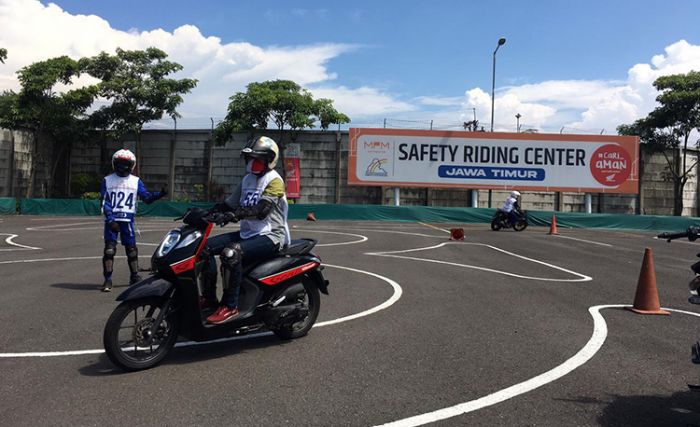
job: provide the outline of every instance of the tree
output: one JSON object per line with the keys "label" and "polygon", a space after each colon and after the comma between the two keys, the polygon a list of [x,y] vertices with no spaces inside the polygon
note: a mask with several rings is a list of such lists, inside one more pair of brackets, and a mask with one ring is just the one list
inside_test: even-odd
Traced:
{"label": "tree", "polygon": [[673,193],[674,199],[673,214],[678,216],[682,214],[684,186],[692,176],[692,172],[697,163],[697,159],[689,165],[686,156],[688,147],[697,147],[700,140],[691,140],[692,131],[700,131],[700,72],[691,71],[687,74],[679,74],[660,77],[654,83],[655,88],[661,92],[656,99],[660,105],[651,112],[646,118],[640,119],[629,125],[622,125],[618,127],[618,133],[628,135],[637,135],[645,145],[648,151],[662,153],[667,162],[667,173],[665,178],[673,182]]}
{"label": "tree", "polygon": [[320,122],[320,127],[325,130],[332,124],[348,123],[350,119],[346,115],[336,111],[332,104],[332,100],[322,98],[314,101],[312,94],[291,80],[275,80],[260,83],[256,82],[248,84],[246,92],[239,92],[230,97],[227,116],[216,128],[214,136],[216,142],[220,145],[225,144],[231,137],[234,132],[245,131],[254,131],[258,129],[267,129],[269,124],[273,123],[279,131],[279,136],[277,140],[280,150],[282,168],[284,174],[284,143],[283,138],[285,127],[292,132],[293,139],[296,131],[314,127],[315,122]]}
{"label": "tree", "polygon": [[3,94],[0,101],[0,127],[17,130],[29,130],[32,140],[31,164],[27,186],[26,197],[32,197],[36,171],[36,166],[43,158],[39,149],[44,137],[49,138],[44,142],[58,144],[59,153],[52,153],[53,164],[51,169],[49,191],[53,189],[53,180],[58,162],[66,148],[65,144],[86,133],[85,111],[90,107],[97,93],[96,86],[88,86],[59,93],[56,88],[59,84],[70,85],[75,77],[79,76],[81,72],[78,62],[66,56],[62,56],[34,63],[17,71],[21,87],[19,94],[9,91]]}
{"label": "tree", "polygon": [[7,58],[7,50],[3,48],[0,48],[0,63],[4,63],[4,62]]}
{"label": "tree", "polygon": [[92,114],[91,121],[99,129],[108,130],[115,139],[122,141],[127,133],[134,133],[136,140],[136,156],[140,161],[140,139],[143,126],[150,121],[159,120],[166,114],[175,119],[181,116],[175,109],[183,102],[182,95],[190,92],[198,84],[196,79],[174,79],[166,77],[183,69],[180,64],[166,60],[167,54],[161,50],[152,47],[142,51],[128,51],[117,48],[116,55],[110,55],[104,52],[94,57],[81,60],[81,64],[90,75],[100,80],[98,84],[98,94],[112,103],[101,107]]}

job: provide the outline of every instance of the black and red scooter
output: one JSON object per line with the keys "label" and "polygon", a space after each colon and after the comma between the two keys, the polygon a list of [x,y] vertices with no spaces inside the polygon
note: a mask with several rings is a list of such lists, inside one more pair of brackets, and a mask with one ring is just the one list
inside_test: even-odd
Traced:
{"label": "black and red scooter", "polygon": [[200,310],[198,281],[209,260],[206,249],[207,240],[213,227],[212,218],[203,209],[189,209],[181,219],[184,225],[167,233],[151,258],[152,276],[130,287],[118,296],[117,301],[121,301],[109,318],[104,329],[103,340],[107,356],[116,365],[127,370],[140,370],[150,368],[161,362],[173,347],[179,336],[192,341],[206,341],[240,335],[254,331],[269,330],[282,339],[291,339],[305,336],[316,321],[320,307],[320,293],[328,294],[328,281],[323,278],[321,259],[311,252],[316,243],[313,239],[294,240],[274,257],[252,265],[244,265],[243,281],[240,288],[239,305],[240,315],[232,321],[218,325],[207,324],[205,318],[211,313]]}

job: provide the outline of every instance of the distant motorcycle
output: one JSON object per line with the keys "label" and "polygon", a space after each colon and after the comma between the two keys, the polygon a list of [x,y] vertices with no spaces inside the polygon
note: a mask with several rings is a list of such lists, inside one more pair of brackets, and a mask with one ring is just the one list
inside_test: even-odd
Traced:
{"label": "distant motorcycle", "polygon": [[[697,293],[700,288],[700,261],[699,261],[691,265],[691,269],[695,274],[694,278],[690,281],[689,286],[691,296],[690,296],[688,301],[692,304],[696,304],[700,305],[700,295]],[[656,236],[661,239],[665,239],[669,242],[672,240],[687,237],[689,241],[693,241],[697,240],[700,233],[700,228],[696,227],[689,227],[685,232],[673,233],[663,233]],[[696,342],[691,348],[691,361],[695,364],[700,364],[700,342]],[[687,384],[692,391],[700,392],[700,385]],[[696,255],[700,258],[700,252]]]}
{"label": "distant motorcycle", "polygon": [[522,210],[517,210],[515,211],[518,217],[515,222],[512,226],[509,220],[508,213],[498,209],[492,218],[491,223],[491,228],[493,231],[497,231],[501,229],[513,228],[513,230],[518,231],[523,231],[528,225],[528,223],[526,211]]}

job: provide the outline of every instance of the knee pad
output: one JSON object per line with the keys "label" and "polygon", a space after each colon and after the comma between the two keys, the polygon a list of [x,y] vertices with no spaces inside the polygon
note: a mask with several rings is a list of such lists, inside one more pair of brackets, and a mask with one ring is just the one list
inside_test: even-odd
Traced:
{"label": "knee pad", "polygon": [[109,259],[113,259],[116,253],[116,243],[112,242],[107,242],[109,243],[105,243],[104,252],[104,258]]}
{"label": "knee pad", "polygon": [[221,253],[221,257],[222,267],[226,267],[231,268],[236,266],[241,263],[243,254],[241,244],[236,242],[229,245],[223,249]]}
{"label": "knee pad", "polygon": [[138,258],[138,250],[136,246],[128,246],[126,247],[125,248],[127,257],[129,260]]}

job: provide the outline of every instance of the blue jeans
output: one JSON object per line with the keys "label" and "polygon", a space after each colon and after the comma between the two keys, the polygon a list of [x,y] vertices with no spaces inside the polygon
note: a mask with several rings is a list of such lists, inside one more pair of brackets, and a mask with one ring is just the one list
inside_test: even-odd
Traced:
{"label": "blue jeans", "polygon": [[243,264],[248,264],[270,258],[276,254],[279,250],[278,245],[266,236],[260,235],[245,239],[241,238],[240,232],[232,232],[213,237],[207,241],[207,246],[211,255],[207,267],[205,267],[202,291],[203,296],[210,299],[216,299],[216,288],[217,272],[215,255],[219,255],[225,247],[237,242],[240,244],[242,251],[242,259],[240,263],[232,266],[229,277],[229,283],[223,283],[224,292],[222,299],[222,303],[231,308],[238,306],[238,299],[242,280]]}

